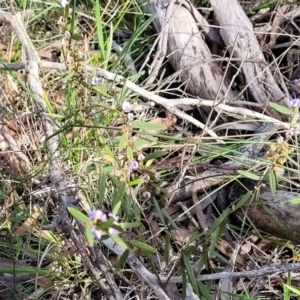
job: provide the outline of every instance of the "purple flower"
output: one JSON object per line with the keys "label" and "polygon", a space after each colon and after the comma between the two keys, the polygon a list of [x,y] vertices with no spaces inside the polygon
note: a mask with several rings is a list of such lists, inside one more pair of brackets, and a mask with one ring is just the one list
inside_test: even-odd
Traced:
{"label": "purple flower", "polygon": [[142,181],[146,183],[150,181],[151,178],[150,177],[148,174],[144,174],[142,177]]}
{"label": "purple flower", "polygon": [[108,216],[114,220],[116,223],[118,221],[118,217],[113,213],[109,213]]}
{"label": "purple flower", "polygon": [[292,137],[294,135],[293,130],[289,129],[286,133],[286,135],[285,133],[286,137]]}
{"label": "purple flower", "polygon": [[129,102],[125,101],[124,103],[123,101],[122,108],[125,113],[129,113],[131,110],[131,106]]}
{"label": "purple flower", "polygon": [[99,79],[97,76],[94,76],[91,81],[92,85],[99,85],[100,80]]}
{"label": "purple flower", "polygon": [[137,161],[143,161],[145,158],[145,156],[141,153],[139,154],[137,159],[139,160]]}
{"label": "purple flower", "polygon": [[143,191],[142,197],[148,199],[152,198],[151,197],[151,193],[147,191],[145,191],[144,193]]}
{"label": "purple flower", "polygon": [[128,113],[127,116],[129,120],[133,120],[134,118],[134,114],[132,113]]}
{"label": "purple flower", "polygon": [[113,229],[112,227],[108,229],[108,233],[112,235],[116,235],[120,232],[114,228]]}
{"label": "purple flower", "polygon": [[299,85],[300,81],[300,78],[294,80],[294,84]]}
{"label": "purple flower", "polygon": [[284,139],[282,136],[278,136],[276,140],[278,144],[283,143]]}
{"label": "purple flower", "polygon": [[291,108],[295,108],[299,106],[300,102],[300,100],[297,98],[293,99],[290,99],[289,104],[289,105]]}
{"label": "purple flower", "polygon": [[99,239],[100,239],[102,235],[100,231],[94,226],[92,226],[91,229],[92,234],[94,238]]}
{"label": "purple flower", "polygon": [[138,169],[138,165],[139,166],[137,161],[133,161],[129,163],[129,169],[132,171]]}
{"label": "purple flower", "polygon": [[102,221],[106,221],[107,219],[107,217],[105,213],[101,210],[96,210],[88,212],[88,217],[92,220],[99,221],[97,220]]}

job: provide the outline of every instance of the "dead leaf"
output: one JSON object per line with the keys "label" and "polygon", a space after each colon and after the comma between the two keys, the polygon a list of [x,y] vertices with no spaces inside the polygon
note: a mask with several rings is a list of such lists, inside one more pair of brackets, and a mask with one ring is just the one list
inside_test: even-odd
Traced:
{"label": "dead leaf", "polygon": [[173,239],[182,244],[185,244],[189,242],[191,235],[192,237],[192,232],[186,229],[182,228],[181,229],[173,230],[171,231],[171,235]]}

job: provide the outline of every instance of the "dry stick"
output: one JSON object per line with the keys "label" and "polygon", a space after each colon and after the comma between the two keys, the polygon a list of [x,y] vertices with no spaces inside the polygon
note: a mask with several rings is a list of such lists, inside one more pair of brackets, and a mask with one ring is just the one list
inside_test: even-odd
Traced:
{"label": "dry stick", "polygon": [[175,0],[175,3],[183,5],[187,10],[189,10],[197,22],[197,25],[201,28],[203,32],[212,42],[217,43],[220,47],[224,47],[224,43],[219,33],[218,29],[209,24],[205,18],[202,15],[195,7],[190,1]]}
{"label": "dry stick", "polygon": [[[17,157],[20,164],[23,170],[22,170],[25,174],[29,175],[32,171],[31,163],[30,162],[28,158],[20,149],[17,145],[16,142],[9,132],[8,128],[4,125],[0,125],[0,132],[9,146],[9,147],[13,153]],[[2,117],[1,120],[2,121],[3,121]]]}
{"label": "dry stick", "polygon": [[[221,110],[225,112],[236,114],[245,117],[243,118],[249,117],[265,122],[272,123],[287,130],[290,129],[290,124],[248,109],[240,107],[234,107],[224,104],[215,105],[214,101],[205,99],[197,98],[198,99],[191,98],[169,99],[159,96],[152,92],[150,92],[126,79],[126,78],[103,69],[87,66],[87,70],[91,72],[92,74],[96,72],[100,76],[108,80],[122,84],[136,93],[150,101],[152,101],[167,108],[169,111],[182,118],[201,128],[205,126],[204,124],[200,125],[195,119],[181,112],[176,106],[201,106],[214,107],[215,110]],[[45,61],[41,61],[40,64],[42,68],[56,69],[62,71],[66,70],[65,64]],[[16,69],[14,70],[24,69],[24,63],[18,63],[16,64],[9,64],[2,68],[5,69]],[[243,105],[249,104],[249,106],[257,106],[260,104],[244,102]],[[221,99],[216,101],[221,102]],[[223,137],[216,137],[220,139]]]}
{"label": "dry stick", "polygon": [[[157,76],[159,70],[167,53],[168,32],[169,30],[169,21],[173,12],[174,1],[171,1],[168,6],[161,10],[161,12],[166,15],[164,16],[163,17],[163,23],[160,35],[159,36],[158,48],[155,56],[151,65],[149,69],[150,76],[146,82],[145,86],[148,86],[152,84],[155,80]],[[153,70],[153,74],[151,74],[152,72]]]}
{"label": "dry stick", "polygon": [[[292,271],[300,269],[300,263],[294,263],[292,264],[283,264],[275,266],[269,267],[264,267],[260,269],[256,270],[247,271],[239,272],[222,272],[214,274],[201,275],[197,276],[197,280],[202,281],[211,280],[215,280],[229,278],[245,277],[249,278],[254,277],[271,275],[280,272],[285,272]],[[139,274],[140,273],[144,274],[144,278],[146,276],[149,284],[155,282],[159,282],[156,276],[148,271],[137,259],[134,255],[129,255],[128,259],[130,260],[135,267],[135,271]],[[120,256],[124,253],[124,249],[117,245],[112,241],[112,240],[108,239],[103,241],[106,246],[115,253]],[[182,283],[182,276],[171,276],[173,277],[160,276],[159,279],[161,282],[176,283]],[[164,297],[159,299],[165,299]]]}
{"label": "dry stick", "polygon": [[[243,10],[237,0],[231,0],[230,3],[226,0],[210,0],[210,3],[214,11],[215,16],[220,25],[220,33],[224,41],[230,52],[233,52],[235,58],[244,59],[256,59],[259,61],[265,61],[265,59],[255,35],[253,31],[253,26]],[[256,101],[262,105],[262,107],[266,106],[269,100],[274,101],[285,106],[288,102],[288,98],[281,90],[277,84],[269,68],[265,68],[261,63],[248,63],[244,62],[242,69],[250,90]],[[278,112],[271,110],[273,116],[280,120],[281,116]],[[236,40],[239,39],[234,48],[233,46]],[[228,9],[228,5],[230,5],[230,9]]]}
{"label": "dry stick", "polygon": [[205,231],[206,230],[209,228],[208,219],[206,215],[204,214],[203,210],[202,203],[198,198],[198,194],[196,189],[195,188],[193,192],[192,190],[192,198],[195,208],[197,218],[201,228]]}
{"label": "dry stick", "polygon": [[39,59],[35,49],[30,40],[20,19],[19,19],[14,15],[0,11],[0,18],[4,18],[14,29],[25,50],[27,60],[26,71],[28,88],[32,91],[37,107],[47,113],[41,113],[42,124],[45,135],[47,139],[46,144],[51,156],[49,170],[50,179],[60,200],[59,211],[63,227],[70,235],[75,245],[78,249],[85,265],[89,270],[97,281],[109,299],[113,300],[117,299],[122,300],[123,297],[116,284],[112,287],[108,286],[104,279],[101,279],[99,272],[95,269],[84,248],[81,242],[76,235],[70,219],[67,213],[67,207],[72,206],[72,202],[73,198],[66,183],[62,165],[59,156],[59,139],[54,125],[51,119],[47,115],[48,109],[43,97],[42,88],[38,79],[39,69]]}

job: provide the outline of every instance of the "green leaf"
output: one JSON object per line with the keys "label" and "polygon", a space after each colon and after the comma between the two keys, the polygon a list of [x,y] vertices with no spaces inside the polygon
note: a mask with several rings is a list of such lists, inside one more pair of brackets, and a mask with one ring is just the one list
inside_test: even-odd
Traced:
{"label": "green leaf", "polygon": [[129,249],[128,249],[124,251],[122,255],[121,255],[119,259],[115,265],[115,268],[118,270],[122,269],[123,268],[124,268],[126,261],[126,260],[128,257],[130,253]]}
{"label": "green leaf", "polygon": [[186,272],[190,282],[193,288],[194,292],[196,295],[200,295],[200,292],[198,288],[197,280],[196,280],[194,271],[192,267],[188,258],[189,257],[183,256],[183,261],[185,269]]}
{"label": "green leaf", "polygon": [[118,202],[117,202],[113,208],[112,213],[116,215],[118,214],[120,207],[121,209],[122,202],[120,201]]}
{"label": "green leaf", "polygon": [[[102,19],[100,14],[101,10],[101,6],[100,5],[99,0],[96,0],[95,14],[97,29],[98,44],[100,51],[101,55],[101,59],[104,61],[105,57],[104,34],[103,35]],[[106,67],[105,65],[104,68]]]}
{"label": "green leaf", "polygon": [[134,160],[133,157],[133,151],[132,147],[127,147],[126,150],[127,154],[127,158],[129,161],[133,161]]}
{"label": "green leaf", "polygon": [[99,202],[100,205],[103,205],[105,199],[106,189],[106,185],[107,169],[105,169],[101,164],[100,166],[100,171],[98,181],[98,195],[97,195]]}
{"label": "green leaf", "polygon": [[273,102],[269,102],[269,105],[274,109],[279,112],[283,114],[292,115],[293,113],[293,111],[287,107],[283,106]]}
{"label": "green leaf", "polygon": [[73,71],[69,72],[71,73],[67,73],[69,74],[63,77],[63,82],[71,81],[71,80],[75,74],[75,72]]}
{"label": "green leaf", "polygon": [[157,251],[156,249],[142,242],[136,240],[132,240],[131,239],[130,244],[139,249],[143,252],[147,253],[152,254],[156,253]]}
{"label": "green leaf", "polygon": [[78,210],[74,208],[70,207],[68,207],[68,210],[69,212],[77,221],[85,223],[88,222],[90,222],[90,219],[84,214]]}
{"label": "green leaf", "polygon": [[107,63],[109,61],[111,54],[112,45],[113,37],[113,30],[114,32],[112,21],[109,25],[110,28],[109,32],[109,36],[107,36],[106,41],[106,51],[105,55],[106,54],[104,59]]}
{"label": "green leaf", "polygon": [[157,141],[159,139],[156,137],[151,137],[147,138],[143,138],[137,139],[134,143],[135,148],[140,149],[146,148],[147,147],[151,144]]}
{"label": "green leaf", "polygon": [[252,191],[248,191],[248,192],[239,199],[238,199],[236,204],[233,206],[234,210],[238,210],[241,206],[242,207],[252,194]]}
{"label": "green leaf", "polygon": [[128,247],[124,241],[117,235],[110,235],[110,237],[116,244],[125,249],[128,249]]}
{"label": "green leaf", "polygon": [[32,268],[0,268],[0,273],[15,274],[24,274],[24,273],[32,275],[41,275],[46,276],[50,274],[52,272],[48,270],[40,270]]}
{"label": "green leaf", "polygon": [[118,202],[122,202],[122,201],[125,196],[125,182],[120,182],[118,185],[118,186],[114,193],[113,197],[112,206],[115,207],[115,206]]}
{"label": "green leaf", "polygon": [[297,289],[291,286],[284,284],[285,287],[289,289],[297,295],[300,295],[300,290]]}
{"label": "green leaf", "polygon": [[244,177],[254,180],[260,180],[260,176],[257,175],[251,172],[240,170],[239,170],[236,172]]}
{"label": "green leaf", "polygon": [[110,97],[109,94],[106,93],[106,89],[107,91],[106,87],[100,86],[93,86],[93,90],[94,90],[98,93],[106,97]]}
{"label": "green leaf", "polygon": [[140,222],[123,222],[125,223],[120,223],[120,227],[124,229],[130,229],[135,227],[139,227],[141,225]]}
{"label": "green leaf", "polygon": [[112,226],[114,222],[114,220],[110,219],[109,220],[102,222],[96,226],[98,230],[99,229],[102,230],[106,230],[111,227],[112,227]]}
{"label": "green leaf", "polygon": [[222,234],[225,226],[225,224],[223,221],[222,224],[224,226],[219,226],[214,230],[210,236],[210,242],[208,251],[208,255],[209,259],[213,257],[215,252],[215,250],[218,240]]}
{"label": "green leaf", "polygon": [[170,244],[170,233],[169,235],[166,231],[165,241],[165,245],[164,250],[165,258],[167,265],[170,261],[170,247],[171,249]]}
{"label": "green leaf", "polygon": [[92,247],[94,243],[94,239],[92,234],[91,229],[92,228],[88,227],[86,228],[85,229],[85,235],[88,243],[90,247]]}
{"label": "green leaf", "polygon": [[81,41],[85,38],[79,34],[74,34],[70,37],[74,40],[77,41]]}
{"label": "green leaf", "polygon": [[164,151],[157,151],[153,153],[152,153],[149,155],[145,157],[144,161],[146,162],[150,160],[159,158],[160,157],[167,155],[170,152]]}
{"label": "green leaf", "polygon": [[158,216],[163,225],[167,226],[163,213],[159,204],[156,199],[157,198],[153,198],[153,200]]}
{"label": "green leaf", "polygon": [[147,122],[140,121],[136,120],[137,121],[133,121],[131,124],[132,127],[135,128],[147,130],[165,130],[167,127],[163,125],[155,124]]}
{"label": "green leaf", "polygon": [[126,132],[124,132],[121,137],[119,144],[118,149],[120,152],[126,147],[128,139],[128,133]]}
{"label": "green leaf", "polygon": [[300,198],[294,198],[296,199],[292,199],[288,201],[289,203],[294,204],[300,204]]}
{"label": "green leaf", "polygon": [[275,195],[278,184],[277,179],[276,173],[274,171],[270,171],[269,174],[269,182],[270,190],[273,195]]}
{"label": "green leaf", "polygon": [[203,298],[202,299],[210,300],[212,299],[211,296],[212,282],[211,282],[207,284],[203,284],[203,283],[199,281],[197,282],[200,292],[201,290],[201,294]]}

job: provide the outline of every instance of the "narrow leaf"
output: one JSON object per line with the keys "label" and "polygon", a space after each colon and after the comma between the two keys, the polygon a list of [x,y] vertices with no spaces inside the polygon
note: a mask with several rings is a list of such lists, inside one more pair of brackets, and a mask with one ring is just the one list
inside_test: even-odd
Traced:
{"label": "narrow leaf", "polygon": [[42,275],[49,275],[51,272],[48,270],[40,270],[32,268],[0,268],[0,272],[1,274],[5,273],[10,274],[23,274],[25,273],[31,275],[37,275],[35,274]]}
{"label": "narrow leaf", "polygon": [[128,247],[124,241],[117,235],[110,235],[110,237],[116,244],[125,249],[128,249]]}
{"label": "narrow leaf", "polygon": [[155,253],[158,251],[154,248],[142,242],[136,240],[132,240],[131,239],[130,244],[139,249],[143,252],[150,253],[150,254]]}
{"label": "narrow leaf", "polygon": [[102,164],[100,167],[100,171],[98,181],[98,196],[99,204],[102,205],[103,205],[105,199],[106,189],[106,184],[107,170],[103,168]]}
{"label": "narrow leaf", "polygon": [[200,294],[199,291],[197,281],[195,277],[195,275],[192,267],[188,258],[184,254],[183,259],[183,261],[187,275],[192,286],[195,294],[199,295]]}
{"label": "narrow leaf", "polygon": [[120,200],[119,202],[117,202],[113,208],[112,213],[114,213],[116,216],[118,214],[119,210],[120,209],[122,204]]}
{"label": "narrow leaf", "polygon": [[89,222],[90,220],[87,216],[78,210],[74,208],[70,207],[68,207],[68,210],[69,212],[77,221],[82,222]]}
{"label": "narrow leaf", "polygon": [[118,148],[119,151],[122,151],[126,146],[128,139],[128,133],[126,132],[125,131],[121,137]]}
{"label": "narrow leaf", "polygon": [[133,157],[133,151],[132,147],[127,147],[126,150],[127,154],[127,158],[129,161],[133,161],[134,160]]}
{"label": "narrow leaf", "polygon": [[127,259],[130,253],[129,249],[128,249],[124,251],[122,255],[121,255],[119,259],[115,265],[115,268],[118,270],[120,270],[122,267],[123,269],[126,262],[126,258]]}
{"label": "narrow leaf", "polygon": [[156,152],[149,154],[151,155],[146,156],[145,160],[143,161],[147,162],[149,160],[156,159],[160,157],[164,156],[170,152],[164,151],[156,151]]}
{"label": "narrow leaf", "polygon": [[85,235],[88,243],[90,247],[92,247],[94,243],[94,240],[90,227],[86,227],[88,228],[85,228]]}
{"label": "narrow leaf", "polygon": [[274,109],[279,112],[283,114],[291,115],[293,114],[292,110],[287,107],[283,106],[273,102],[269,102],[269,105]]}
{"label": "narrow leaf", "polygon": [[132,127],[135,128],[147,130],[165,130],[166,128],[166,126],[158,124],[154,124],[147,122],[140,121],[136,120],[137,121],[133,121],[131,124]]}
{"label": "narrow leaf", "polygon": [[276,173],[274,171],[270,171],[269,174],[269,182],[270,190],[273,195],[275,195],[278,184],[277,179]]}
{"label": "narrow leaf", "polygon": [[238,170],[237,173],[247,178],[254,180],[260,180],[260,176],[257,175],[251,172],[240,170]]}
{"label": "narrow leaf", "polygon": [[245,195],[240,198],[234,206],[234,210],[236,210],[243,206],[247,200],[248,200],[252,193],[252,191],[248,191]]}
{"label": "narrow leaf", "polygon": [[297,295],[300,295],[300,290],[297,289],[291,286],[284,284],[285,287],[289,289]]}
{"label": "narrow leaf", "polygon": [[300,204],[300,198],[296,198],[294,199],[287,201],[292,204]]}

